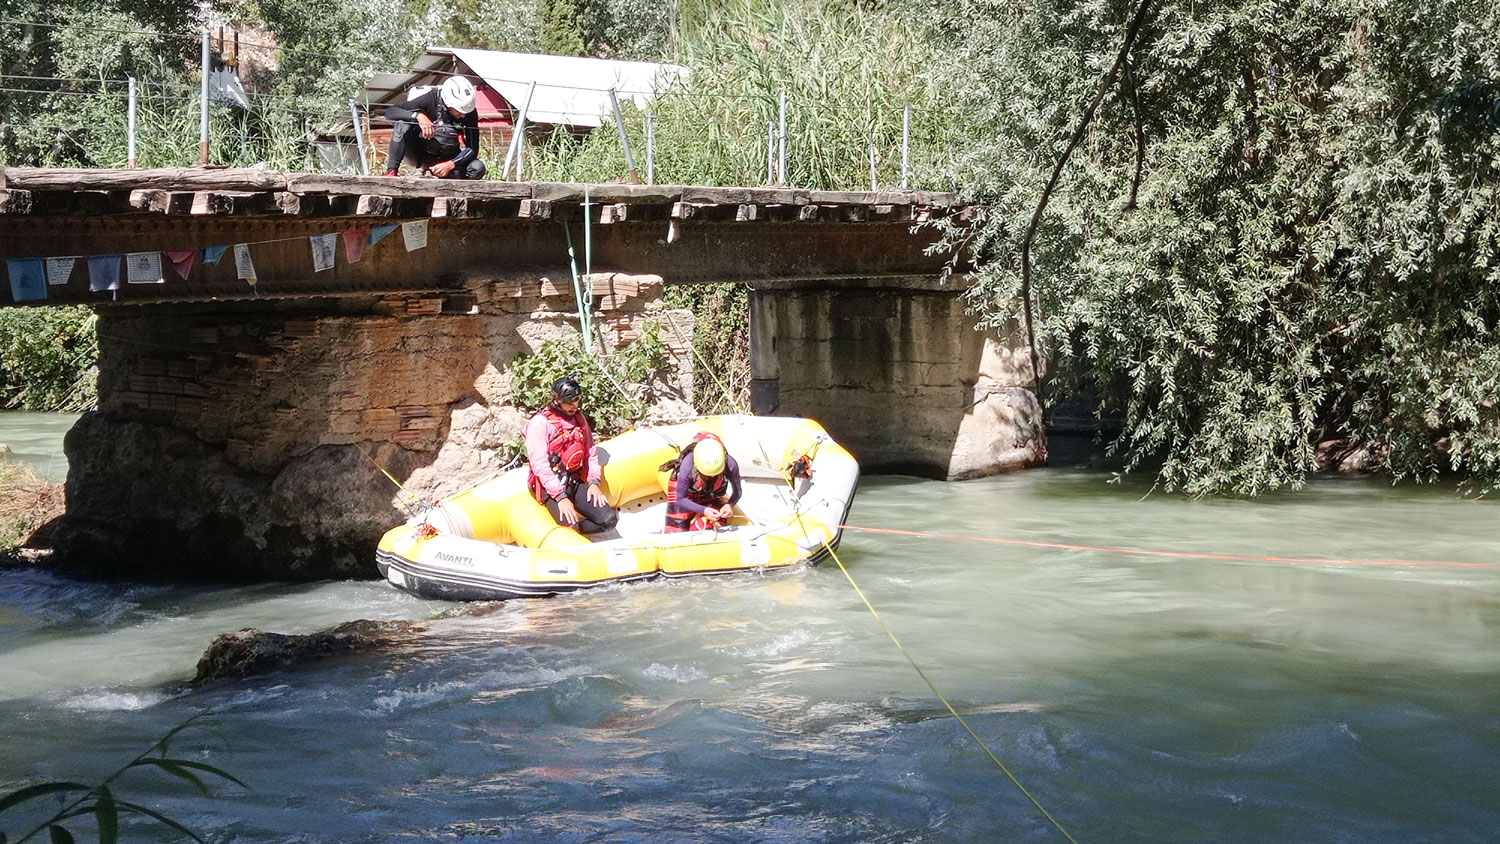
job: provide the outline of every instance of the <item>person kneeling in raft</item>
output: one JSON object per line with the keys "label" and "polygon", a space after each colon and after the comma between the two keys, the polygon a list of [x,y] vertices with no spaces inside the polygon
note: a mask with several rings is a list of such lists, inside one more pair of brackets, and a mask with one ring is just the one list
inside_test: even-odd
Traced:
{"label": "person kneeling in raft", "polygon": [[580,408],[581,388],[575,376],[565,375],[554,381],[549,404],[531,418],[524,432],[524,441],[529,464],[528,487],[559,524],[576,528],[580,533],[591,534],[608,530],[616,525],[618,514],[609,504],[600,487],[602,474],[589,420]]}
{"label": "person kneeling in raft", "polygon": [[676,470],[667,490],[668,499],[664,533],[714,529],[726,524],[733,514],[733,506],[740,499],[743,489],[739,467],[733,457],[728,456],[722,443],[716,435],[701,432],[695,441],[685,446],[677,458],[662,465],[663,472]]}

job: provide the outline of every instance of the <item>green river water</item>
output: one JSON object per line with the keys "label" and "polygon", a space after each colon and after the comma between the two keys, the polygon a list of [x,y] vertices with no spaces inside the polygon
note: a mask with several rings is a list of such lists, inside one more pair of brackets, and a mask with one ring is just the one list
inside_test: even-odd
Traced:
{"label": "green river water", "polygon": [[[1152,492],[1145,479],[1115,483],[1088,443],[1054,440],[1051,467],[964,483],[866,476],[848,519],[852,525],[941,535],[936,537],[847,531],[838,555],[880,616],[870,613],[838,565],[617,587],[561,598],[511,602],[489,617],[436,620],[421,643],[189,690],[196,659],[215,634],[245,627],[304,633],[355,618],[429,619],[445,608],[371,581],[246,587],[77,581],[30,569],[0,569],[0,793],[43,778],[100,778],[192,714],[211,711],[216,730],[185,735],[180,751],[245,779],[206,798],[167,776],[123,781],[118,789],[221,842],[471,841],[624,842],[1067,842],[1160,842],[1488,842],[1500,839],[1500,564],[1495,502],[1463,499],[1450,486],[1394,487],[1378,479],[1317,478],[1303,490],[1248,500],[1192,500]],[[0,439],[30,459],[54,454],[71,417],[0,414]],[[882,628],[882,620],[996,758],[947,712]],[[128,840],[174,840],[158,827],[131,825]],[[1000,765],[1058,822],[1049,823]]]}

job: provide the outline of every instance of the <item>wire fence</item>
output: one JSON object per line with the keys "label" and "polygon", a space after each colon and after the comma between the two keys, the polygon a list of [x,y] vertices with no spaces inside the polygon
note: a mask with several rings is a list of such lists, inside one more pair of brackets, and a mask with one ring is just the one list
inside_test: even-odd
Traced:
{"label": "wire fence", "polygon": [[[499,110],[481,114],[481,149],[490,178],[545,181],[610,181],[726,185],[770,184],[822,189],[956,188],[951,121],[931,104],[854,103],[792,91],[699,90],[672,74],[650,90],[638,86],[598,87],[529,78],[475,75],[456,70],[411,66],[403,70],[411,82],[439,83],[448,76],[464,75],[487,89]],[[208,32],[170,33],[0,19],[0,29],[28,26],[158,38],[199,44],[199,66],[162,67],[163,78],[91,78],[33,73],[0,75],[0,147],[9,163],[51,166],[85,160],[97,166],[176,166],[205,163],[330,172],[378,172],[386,167],[385,103],[369,101],[369,91],[340,103],[327,94],[265,89],[263,79],[240,79],[235,66],[241,50],[306,56],[348,64],[350,56],[235,39],[233,60],[226,60],[229,41]],[[527,113],[533,92],[541,92],[538,101],[587,101],[593,112],[574,124],[553,110]],[[494,89],[504,86],[527,86],[525,102],[508,102]]]}

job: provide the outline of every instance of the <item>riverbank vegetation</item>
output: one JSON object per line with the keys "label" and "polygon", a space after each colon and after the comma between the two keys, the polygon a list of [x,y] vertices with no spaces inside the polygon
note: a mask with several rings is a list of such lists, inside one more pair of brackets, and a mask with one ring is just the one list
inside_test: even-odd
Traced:
{"label": "riverbank vegetation", "polygon": [[[657,182],[762,184],[780,156],[768,139],[786,97],[787,183],[820,189],[898,186],[903,115],[911,107],[909,184],[958,190],[985,213],[946,234],[979,262],[970,301],[984,328],[1021,321],[1032,340],[1045,402],[1095,395],[1099,414],[1121,421],[1111,445],[1129,469],[1156,466],[1161,487],[1193,494],[1253,494],[1289,485],[1350,451],[1394,478],[1429,479],[1455,471],[1480,492],[1500,488],[1500,169],[1500,10],[1484,0],[1436,0],[1430,3],[1141,0],[1112,2],[989,0],[683,0],[670,8],[637,0],[412,0],[394,5],[342,0],[318,15],[268,2],[242,1],[212,8],[213,21],[263,32],[275,59],[241,68],[263,82],[250,109],[214,117],[235,121],[245,146],[221,150],[219,161],[294,166],[310,160],[306,130],[331,122],[370,71],[403,69],[426,42],[673,61],[689,68],[689,84],[658,99],[649,115],[626,106],[623,121],[640,157],[649,118]],[[0,146],[9,161],[119,165],[120,130],[44,127],[62,116],[94,127],[123,126],[121,97],[68,98],[133,73],[163,82],[157,109],[184,108],[164,93],[193,83],[199,7],[182,1],[110,4],[89,0],[61,12],[36,3],[14,16],[87,29],[31,27],[0,43],[6,73],[67,78],[59,92],[5,95]],[[615,125],[587,135],[536,139],[527,173],[556,180],[618,180],[627,166]],[[700,350],[738,373],[745,349],[729,322],[743,314],[742,291],[693,292]],[[196,150],[165,148],[144,154],[143,163],[188,163]],[[192,115],[150,112],[160,135]]]}
{"label": "riverbank vegetation", "polygon": [[[1331,444],[1358,443],[1394,478],[1428,479],[1454,469],[1481,491],[1500,488],[1500,238],[1497,122],[1500,112],[1500,13],[1494,3],[1452,0],[1423,3],[1150,2],[1132,46],[1121,54],[1139,4],[968,0],[944,5],[937,32],[956,46],[950,70],[967,132],[961,164],[967,196],[990,209],[981,225],[953,232],[983,259],[972,301],[989,325],[1030,316],[1040,353],[1053,367],[1044,384],[1049,400],[1087,389],[1100,396],[1099,410],[1124,420],[1115,446],[1131,467],[1161,457],[1161,486],[1190,493],[1255,492],[1300,483]],[[1037,211],[1056,163],[1076,143],[1044,209]],[[1081,133],[1087,106],[1098,96],[1098,107]]]}
{"label": "riverbank vegetation", "polygon": [[0,310],[0,408],[53,412],[76,412],[92,408],[96,400],[97,379],[94,366],[98,353],[94,314],[85,306],[51,308],[13,308]]}
{"label": "riverbank vegetation", "polygon": [[36,474],[29,465],[16,459],[0,455],[0,560],[4,559],[32,540],[38,530],[62,513],[65,493],[62,483],[50,483]]}

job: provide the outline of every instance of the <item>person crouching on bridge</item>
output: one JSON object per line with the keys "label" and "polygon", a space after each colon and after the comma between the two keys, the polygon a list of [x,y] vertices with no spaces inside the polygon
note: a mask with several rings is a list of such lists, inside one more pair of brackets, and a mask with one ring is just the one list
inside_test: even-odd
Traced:
{"label": "person crouching on bridge", "polygon": [[565,375],[554,381],[549,404],[533,416],[525,429],[524,438],[529,467],[528,485],[535,498],[544,505],[559,524],[572,527],[585,534],[599,533],[615,526],[619,515],[609,504],[600,487],[602,474],[589,420],[580,408],[581,388],[575,376]]}
{"label": "person crouching on bridge", "polygon": [[467,78],[453,76],[440,86],[409,100],[389,106],[385,116],[394,122],[384,176],[397,176],[402,162],[410,163],[424,173],[441,178],[477,179],[485,177],[486,166],[478,157],[479,135],[475,88]]}
{"label": "person crouching on bridge", "polygon": [[695,440],[684,448],[677,458],[661,467],[666,471],[676,470],[667,490],[668,497],[664,533],[714,529],[728,523],[733,514],[733,507],[741,497],[743,489],[739,467],[734,458],[728,455],[721,440],[712,433],[700,433]]}

